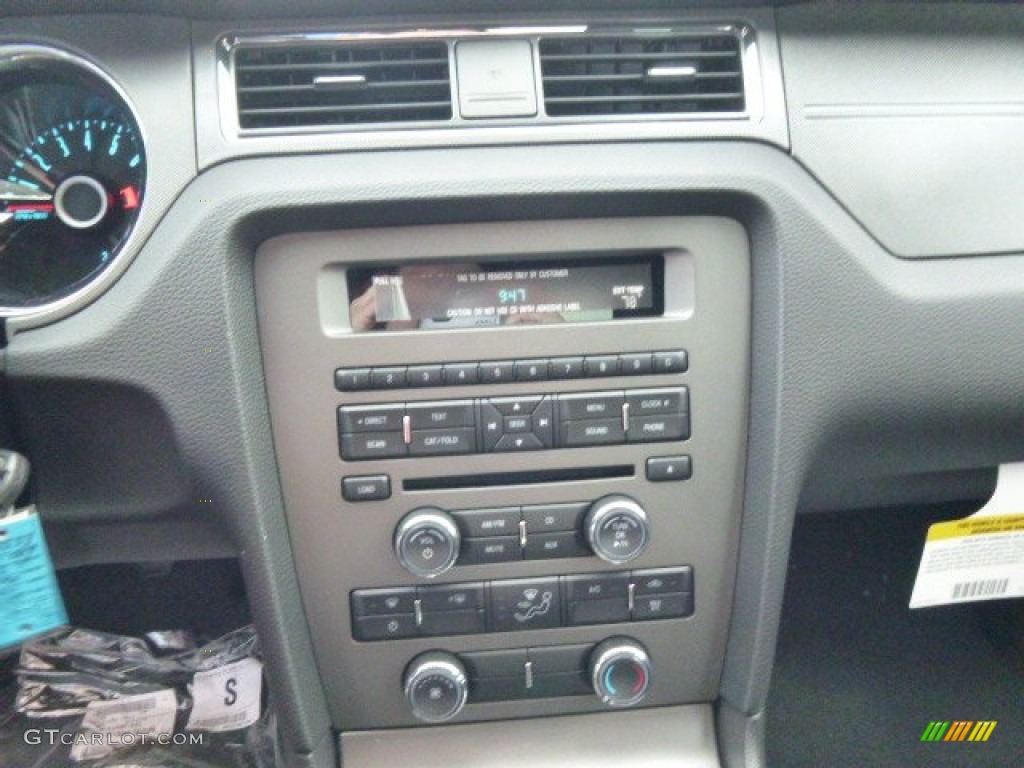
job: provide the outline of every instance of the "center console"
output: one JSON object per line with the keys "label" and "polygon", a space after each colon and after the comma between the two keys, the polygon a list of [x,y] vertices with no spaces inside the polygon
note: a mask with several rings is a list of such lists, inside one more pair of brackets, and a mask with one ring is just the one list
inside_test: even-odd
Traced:
{"label": "center console", "polygon": [[292,234],[264,242],[256,261],[257,305],[273,431],[298,581],[335,727],[347,730],[510,718],[715,700],[732,600],[744,472],[749,357],[750,271],[746,232],[734,221],[706,216],[452,225]]}

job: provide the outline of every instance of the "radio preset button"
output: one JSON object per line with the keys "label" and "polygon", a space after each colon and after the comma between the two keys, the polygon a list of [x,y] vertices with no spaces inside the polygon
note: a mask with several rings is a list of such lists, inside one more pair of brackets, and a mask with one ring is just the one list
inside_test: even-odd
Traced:
{"label": "radio preset button", "polygon": [[583,377],[583,357],[560,357],[549,360],[549,374],[551,379],[574,379]]}
{"label": "radio preset button", "polygon": [[366,433],[348,434],[342,435],[341,454],[343,459],[352,461],[367,460],[381,458],[391,458],[404,457],[406,453],[406,446],[401,432],[394,432],[372,433]]}
{"label": "radio preset button", "polygon": [[439,363],[434,365],[428,365],[410,366],[407,370],[407,379],[409,387],[427,387],[440,386],[443,381],[443,368]]}
{"label": "radio preset button", "polygon": [[467,385],[479,383],[479,364],[475,362],[471,363],[461,363],[445,364],[443,367],[443,375],[444,383],[449,386],[458,385]]}
{"label": "radio preset button", "polygon": [[407,382],[406,375],[407,371],[406,367],[385,367],[381,368],[372,368],[370,376],[371,389],[393,389],[405,387]]}
{"label": "radio preset button", "polygon": [[581,447],[623,443],[626,439],[621,418],[612,419],[577,421],[569,421],[561,423],[561,444],[566,447]]}
{"label": "radio preset button", "polygon": [[624,375],[646,375],[653,372],[653,357],[651,353],[634,353],[620,355],[620,373]]}
{"label": "radio preset button", "polygon": [[587,377],[605,377],[617,375],[619,371],[619,358],[615,355],[602,355],[598,356],[586,356],[584,360],[584,375]]}
{"label": "radio preset button", "polygon": [[402,418],[405,412],[405,407],[401,403],[392,405],[346,406],[339,407],[339,423],[342,433],[402,431]]}
{"label": "radio preset button", "polygon": [[358,369],[336,369],[334,376],[334,384],[336,389],[340,391],[358,391],[365,390],[370,388],[370,368],[360,368]]}
{"label": "radio preset button", "polygon": [[475,423],[473,400],[455,400],[448,401],[425,403],[411,403],[406,405],[405,410],[409,417],[410,425],[413,430],[429,430],[446,429],[458,427],[472,427]]}
{"label": "radio preset button", "polygon": [[515,368],[515,377],[517,381],[542,381],[548,379],[548,369],[549,361],[545,359],[533,359],[516,361]]}
{"label": "radio preset button", "polygon": [[655,372],[661,374],[667,374],[682,373],[688,371],[688,356],[686,350],[674,350],[654,353],[654,364]]}
{"label": "radio preset button", "polygon": [[480,382],[487,384],[498,384],[510,382],[514,380],[514,375],[515,365],[514,361],[480,362]]}

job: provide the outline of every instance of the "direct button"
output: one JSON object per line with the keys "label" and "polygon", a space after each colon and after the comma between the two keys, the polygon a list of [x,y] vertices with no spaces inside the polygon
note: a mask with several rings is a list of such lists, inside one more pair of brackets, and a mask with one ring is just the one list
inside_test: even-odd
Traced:
{"label": "direct button", "polygon": [[410,456],[428,456],[462,454],[473,453],[475,449],[475,428],[455,428],[451,429],[428,430],[412,431],[412,440],[409,447]]}
{"label": "direct button", "polygon": [[388,499],[391,494],[389,475],[376,475],[372,476],[354,476],[342,478],[342,495],[345,500],[351,502],[357,502]]}
{"label": "direct button", "polygon": [[339,408],[339,425],[342,433],[401,431],[405,405],[343,406]]}
{"label": "direct button", "polygon": [[[413,430],[423,430],[446,429],[460,427],[472,427],[475,423],[474,407],[472,400],[458,400],[427,403],[408,404],[405,408],[410,420],[410,425]],[[399,430],[401,426],[399,418]]]}

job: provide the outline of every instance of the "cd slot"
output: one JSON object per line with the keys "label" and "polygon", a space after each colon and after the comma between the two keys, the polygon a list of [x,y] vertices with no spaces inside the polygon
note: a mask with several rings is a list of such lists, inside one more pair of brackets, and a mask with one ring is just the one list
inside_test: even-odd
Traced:
{"label": "cd slot", "polygon": [[628,478],[635,474],[635,466],[631,464],[619,465],[524,471],[498,472],[438,477],[410,478],[403,480],[403,491],[426,491],[542,484],[605,479]]}

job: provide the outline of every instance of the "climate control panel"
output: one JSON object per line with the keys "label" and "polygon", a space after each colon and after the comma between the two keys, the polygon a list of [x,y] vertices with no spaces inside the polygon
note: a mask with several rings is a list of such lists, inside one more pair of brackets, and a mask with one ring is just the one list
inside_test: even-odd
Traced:
{"label": "climate control panel", "polygon": [[429,723],[444,722],[457,716],[466,705],[595,695],[602,703],[612,707],[628,707],[642,702],[651,688],[654,676],[653,662],[646,648],[637,640],[624,636],[615,636],[596,644],[567,645],[493,651],[455,653],[433,650],[419,655],[408,664],[403,677],[403,688],[408,708],[417,719]]}
{"label": "climate control panel", "polygon": [[350,595],[353,635],[356,640],[365,641],[547,629],[689,617],[694,613],[694,569],[689,566],[620,572],[459,583],[433,586],[356,589]]}

